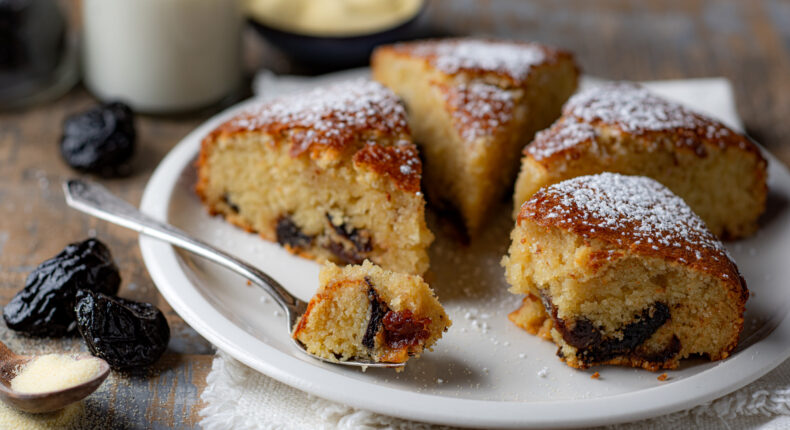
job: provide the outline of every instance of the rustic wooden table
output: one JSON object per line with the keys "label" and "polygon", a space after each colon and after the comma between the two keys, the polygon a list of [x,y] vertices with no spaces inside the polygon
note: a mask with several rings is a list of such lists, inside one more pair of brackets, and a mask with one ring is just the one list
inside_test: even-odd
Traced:
{"label": "rustic wooden table", "polygon": [[[475,34],[541,41],[573,50],[586,73],[606,78],[640,80],[724,76],[733,81],[741,115],[750,134],[785,163],[790,164],[790,4],[787,0],[653,1],[485,1],[432,0],[424,17],[427,26],[437,34]],[[212,361],[213,347],[185,324],[159,295],[142,262],[136,234],[90,218],[66,207],[59,185],[64,179],[79,176],[61,161],[57,148],[63,117],[95,104],[96,100],[79,86],[57,101],[16,112],[0,112],[0,303],[6,303],[24,284],[25,277],[37,264],[59,252],[67,243],[95,235],[109,245],[123,274],[121,296],[156,303],[166,314],[173,332],[167,355],[146,375],[113,374],[102,390],[86,402],[87,428],[197,428],[201,406],[199,397]],[[132,176],[101,182],[129,202],[138,203],[148,178],[161,159],[182,137],[213,113],[209,112],[173,118],[140,116],[137,122],[139,138]],[[281,73],[305,72],[251,34],[246,35],[248,69],[265,66]],[[19,352],[84,350],[80,338],[60,340],[24,338],[1,326],[0,338]]]}

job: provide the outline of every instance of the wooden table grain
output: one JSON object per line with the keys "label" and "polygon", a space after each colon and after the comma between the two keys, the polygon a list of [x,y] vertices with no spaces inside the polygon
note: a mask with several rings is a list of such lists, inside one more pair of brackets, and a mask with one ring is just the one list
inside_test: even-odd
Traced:
{"label": "wooden table grain", "polygon": [[[498,0],[432,0],[422,19],[430,34],[458,35],[471,34],[540,41],[573,50],[585,73],[606,78],[640,80],[725,76],[733,82],[740,112],[749,134],[785,163],[790,165],[790,2],[784,0],[654,1]],[[20,111],[0,113],[0,303],[6,303],[23,285],[26,276],[37,264],[59,252],[67,243],[95,236],[107,243],[117,260],[123,280],[120,296],[154,303],[164,311],[172,328],[172,339],[164,359],[143,375],[114,373],[102,390],[86,401],[86,428],[198,428],[200,397],[213,355],[213,347],[179,318],[158,293],[143,265],[135,234],[66,208],[59,183],[68,178],[86,176],[74,172],[59,159],[58,142],[64,117],[93,105],[96,101],[84,88],[78,87],[59,100]],[[139,140],[131,177],[100,180],[112,191],[136,205],[156,164],[182,138],[217,109],[176,117],[139,116],[137,121]],[[245,36],[247,70],[266,67],[280,73],[315,72],[295,64],[251,33]],[[1,326],[0,338],[22,353],[85,350],[79,337],[58,340],[24,338]]]}

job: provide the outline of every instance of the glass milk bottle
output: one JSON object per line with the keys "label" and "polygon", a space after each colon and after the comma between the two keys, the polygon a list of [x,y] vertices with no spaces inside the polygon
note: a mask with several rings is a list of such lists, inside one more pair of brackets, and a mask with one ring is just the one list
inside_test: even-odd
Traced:
{"label": "glass milk bottle", "polygon": [[238,0],[83,0],[83,62],[85,84],[94,95],[103,100],[118,100],[127,103],[135,110],[152,113],[170,113],[193,110],[219,102],[236,91],[241,83],[241,38],[242,16]]}

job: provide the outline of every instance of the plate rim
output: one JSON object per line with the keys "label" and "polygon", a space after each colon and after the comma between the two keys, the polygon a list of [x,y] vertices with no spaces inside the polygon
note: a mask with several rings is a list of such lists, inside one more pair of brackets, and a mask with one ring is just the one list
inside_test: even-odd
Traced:
{"label": "plate rim", "polygon": [[[194,286],[181,268],[175,247],[141,234],[139,244],[144,263],[157,289],[182,319],[219,349],[253,369],[299,390],[350,406],[404,419],[465,427],[523,428],[528,427],[574,427],[613,424],[649,418],[686,409],[726,395],[752,382],[772,370],[790,356],[790,324],[787,313],[781,317],[770,334],[731,357],[706,370],[678,381],[633,392],[592,399],[536,401],[502,401],[463,399],[421,393],[378,385],[372,382],[349,378],[297,358],[267,344],[241,328],[217,311]],[[156,168],[146,185],[140,205],[141,211],[159,220],[167,220],[170,200],[181,173],[196,156],[203,137],[221,121],[260,99],[251,98],[231,107],[210,118],[182,139],[165,157]],[[769,162],[769,175],[782,175],[790,178],[790,171],[771,154],[762,149]],[[357,385],[361,389],[333,389],[344,384]]]}

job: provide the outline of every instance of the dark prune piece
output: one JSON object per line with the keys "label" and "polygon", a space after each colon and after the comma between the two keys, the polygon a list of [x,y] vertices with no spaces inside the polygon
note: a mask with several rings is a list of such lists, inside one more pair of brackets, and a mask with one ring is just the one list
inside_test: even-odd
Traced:
{"label": "dark prune piece", "polygon": [[8,327],[32,336],[62,336],[74,330],[75,326],[74,304],[77,290],[85,289],[112,295],[117,293],[121,281],[119,272],[107,247],[97,239],[89,239],[82,242],[69,244],[59,254],[45,261],[32,271],[26,280],[25,287],[13,297],[3,310],[3,317]]}
{"label": "dark prune piece", "polygon": [[240,212],[240,208],[231,200],[229,195],[226,191],[221,197],[222,202],[223,202],[229,206],[229,207],[233,212],[238,214]]}
{"label": "dark prune piece", "polygon": [[561,332],[565,341],[578,349],[583,349],[600,344],[602,337],[599,329],[593,325],[592,321],[585,317],[582,317],[575,320],[572,328],[568,329],[567,324],[563,321]]}
{"label": "dark prune piece", "polygon": [[332,221],[332,217],[327,213],[325,216],[335,232],[335,233],[351,242],[357,252],[364,253],[369,252],[373,250],[372,241],[370,234],[367,230],[361,230],[344,223],[337,225]]}
{"label": "dark prune piece", "polygon": [[287,216],[282,216],[277,220],[276,229],[277,242],[284,246],[289,246],[295,248],[305,248],[311,245],[313,239],[311,236],[304,234],[298,226]]}
{"label": "dark prune piece", "polygon": [[[577,358],[587,365],[606,361],[618,356],[633,354],[649,360],[657,358],[674,356],[680,349],[680,342],[671,341],[664,351],[654,357],[643,356],[637,349],[671,318],[670,308],[664,302],[655,302],[642,310],[640,314],[636,315],[634,321],[623,326],[620,331],[621,335],[604,338],[599,331],[589,319],[582,317],[572,322],[572,327],[564,320],[558,317],[558,311],[547,294],[541,290],[541,297],[547,313],[551,315],[555,327],[567,343],[577,348]],[[560,349],[557,354],[563,356]]]}
{"label": "dark prune piece", "polygon": [[341,262],[347,264],[360,264],[364,261],[364,257],[356,253],[353,249],[349,249],[344,243],[332,241],[329,241],[324,247],[328,250]]}
{"label": "dark prune piece", "polygon": [[400,311],[389,311],[382,320],[384,332],[385,342],[392,348],[399,348],[415,346],[419,344],[430,337],[430,332],[428,328],[431,322],[430,318],[416,319],[410,309]]}
{"label": "dark prune piece", "polygon": [[336,225],[331,215],[326,212],[325,217],[335,234],[323,241],[322,246],[331,252],[342,262],[348,264],[359,264],[363,262],[365,258],[364,254],[373,251],[372,239],[369,232],[363,229],[358,229],[345,222]]}
{"label": "dark prune piece", "polygon": [[85,112],[68,117],[65,121],[63,134],[60,144],[61,155],[70,166],[78,170],[94,173],[105,176],[121,176],[129,173],[129,162],[134,154],[136,136],[133,113],[127,105],[117,102],[113,102],[95,107]]}
{"label": "dark prune piece", "polygon": [[370,314],[365,333],[361,342],[366,348],[371,349],[375,347],[375,337],[382,325],[382,319],[389,310],[385,302],[380,299],[369,278],[365,276],[365,281],[368,286],[368,292],[367,294],[370,305]]}
{"label": "dark prune piece", "polygon": [[159,359],[166,349],[170,338],[170,329],[167,321],[162,312],[151,303],[142,303],[84,290],[77,292],[77,301],[74,309],[76,313],[78,329],[92,354],[105,360],[113,369],[130,369],[151,365]]}

